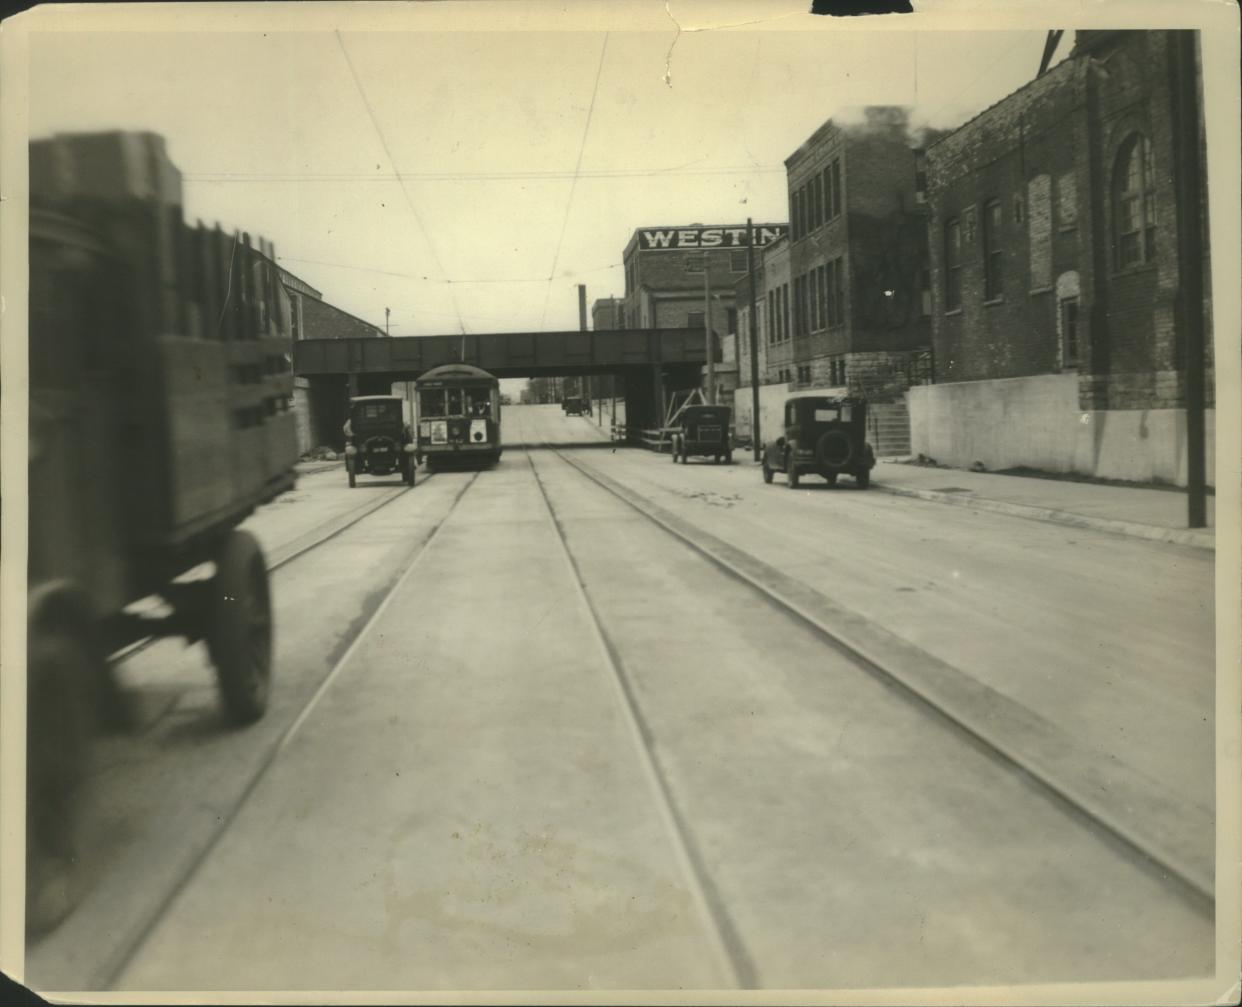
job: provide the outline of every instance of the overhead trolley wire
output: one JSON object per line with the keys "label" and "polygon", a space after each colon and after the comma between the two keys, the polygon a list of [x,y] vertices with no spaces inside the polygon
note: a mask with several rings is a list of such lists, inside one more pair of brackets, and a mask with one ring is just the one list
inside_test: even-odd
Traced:
{"label": "overhead trolley wire", "polygon": [[[339,28],[334,32],[344,58],[380,143],[391,167],[393,176],[397,181],[407,204],[422,234],[432,258],[440,274],[447,279],[447,274],[431,240],[430,235],[421,218],[396,165],[394,158],[355,68],[346,48]],[[450,288],[450,298],[462,336],[466,334],[466,328],[455,296]]]}
{"label": "overhead trolley wire", "polygon": [[566,201],[565,211],[553,261],[547,279],[547,286],[540,324],[541,329],[545,323],[549,299],[561,250],[576,187],[581,169],[581,165],[596,100],[610,34],[606,32],[603,40],[595,79],[570,188]]}

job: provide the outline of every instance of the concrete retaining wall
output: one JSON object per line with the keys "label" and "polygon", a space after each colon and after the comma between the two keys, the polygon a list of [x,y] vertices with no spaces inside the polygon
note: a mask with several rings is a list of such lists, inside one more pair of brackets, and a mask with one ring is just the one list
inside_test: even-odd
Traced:
{"label": "concrete retaining wall", "polygon": [[[783,410],[785,401],[790,393],[791,385],[783,384],[761,385],[759,389],[760,409],[760,440],[766,443],[783,433]],[[751,431],[752,389],[749,385],[735,389],[732,398],[734,409],[734,431],[739,441],[749,442]]]}
{"label": "concrete retaining wall", "polygon": [[[965,468],[979,461],[990,471],[1021,466],[1052,472],[1072,473],[1101,478],[1186,485],[1185,410],[1177,409],[1083,411],[1079,408],[1078,375],[1073,373],[911,387],[907,394],[911,420],[911,451],[951,466]],[[1214,410],[1206,411],[1208,483],[1214,485]]]}

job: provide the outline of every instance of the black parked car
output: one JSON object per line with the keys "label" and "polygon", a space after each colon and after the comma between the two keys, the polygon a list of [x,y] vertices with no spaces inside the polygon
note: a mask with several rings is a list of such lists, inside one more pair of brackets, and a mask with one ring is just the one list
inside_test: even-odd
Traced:
{"label": "black parked car", "polygon": [[562,405],[563,411],[570,416],[575,416],[588,415],[590,411],[589,405],[585,399],[577,397],[568,397],[563,400]]}
{"label": "black parked car", "polygon": [[798,488],[801,473],[820,474],[832,485],[842,473],[851,475],[860,489],[867,489],[875,462],[874,450],[865,440],[867,403],[863,399],[823,396],[807,396],[788,399],[785,405],[784,435],[766,445],[763,453],[762,468],[765,483],[771,483],[775,471],[786,472],[789,488]]}
{"label": "black parked car", "polygon": [[416,464],[415,447],[410,427],[403,422],[402,399],[396,396],[361,396],[350,399],[350,416],[345,426],[346,440],[346,464],[349,486],[355,487],[357,474],[381,476],[399,472],[407,485],[414,485]]}
{"label": "black parked car", "polygon": [[727,406],[696,405],[686,407],[681,414],[680,420],[681,426],[672,436],[673,461],[687,462],[691,455],[712,457],[715,463],[722,461],[730,465],[733,461],[730,428],[732,409]]}

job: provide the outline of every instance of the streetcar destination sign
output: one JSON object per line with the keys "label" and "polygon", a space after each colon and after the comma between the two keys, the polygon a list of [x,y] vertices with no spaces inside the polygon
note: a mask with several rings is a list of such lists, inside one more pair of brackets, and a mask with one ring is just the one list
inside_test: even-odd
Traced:
{"label": "streetcar destination sign", "polygon": [[[639,229],[639,248],[644,250],[708,249],[713,248],[747,248],[747,228],[743,225],[730,227],[695,227]],[[787,233],[788,224],[763,224],[753,226],[756,247],[763,247]]]}

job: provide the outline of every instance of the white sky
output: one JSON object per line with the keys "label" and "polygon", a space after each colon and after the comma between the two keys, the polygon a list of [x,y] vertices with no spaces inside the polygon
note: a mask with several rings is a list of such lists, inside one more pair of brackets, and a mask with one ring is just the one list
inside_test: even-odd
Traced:
{"label": "white sky", "polygon": [[[166,136],[170,156],[183,173],[186,215],[271,239],[282,264],[322,291],[327,300],[382,327],[389,306],[393,335],[578,328],[576,283],[586,283],[588,300],[623,293],[622,250],[632,230],[641,225],[787,219],[783,162],[820,123],[844,107],[866,104],[910,104],[916,123],[954,126],[1035,77],[1045,31],[857,31],[777,6],[779,24],[677,33],[661,2],[633,3],[659,31],[363,31],[341,19],[342,30],[41,32],[30,37],[30,135],[117,128],[154,130]],[[1068,54],[1073,34],[1067,31],[1056,56]],[[415,11],[402,24],[431,24]],[[673,39],[671,85],[664,80]]]}

